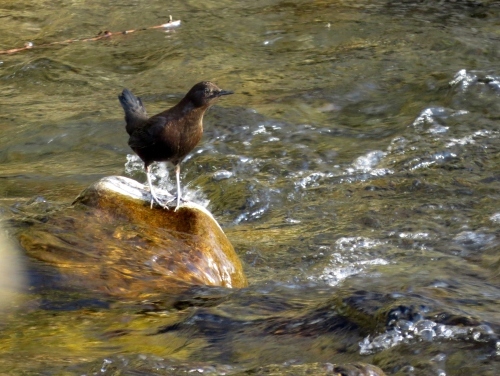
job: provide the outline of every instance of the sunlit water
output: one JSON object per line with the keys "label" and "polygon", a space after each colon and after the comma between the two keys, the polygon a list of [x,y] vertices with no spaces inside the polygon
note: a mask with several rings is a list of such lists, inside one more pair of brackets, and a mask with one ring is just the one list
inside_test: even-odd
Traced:
{"label": "sunlit water", "polygon": [[[250,288],[239,291],[202,288],[151,302],[121,301],[57,285],[45,266],[26,258],[31,287],[5,316],[0,359],[0,373],[15,374],[59,373],[82,374],[206,372],[233,374],[274,364],[293,374],[291,366],[359,361],[376,364],[388,374],[497,375],[500,348],[499,331],[500,117],[500,8],[496,2],[334,1],[269,1],[243,2],[16,2],[1,4],[1,49],[16,48],[31,40],[36,48],[20,53],[0,56],[0,143],[2,212],[12,218],[13,234],[24,225],[24,216],[63,207],[92,182],[109,175],[127,175],[144,182],[142,167],[129,148],[117,94],[126,86],[141,97],[151,115],[174,104],[196,82],[208,79],[237,94],[223,99],[206,115],[204,140],[182,164],[182,181],[186,196],[208,206],[221,224],[244,262]],[[175,31],[147,30],[99,41],[38,48],[43,43],[92,36],[103,30],[117,31],[159,25],[171,16],[183,22]],[[174,190],[165,168],[158,165],[156,184]]]}

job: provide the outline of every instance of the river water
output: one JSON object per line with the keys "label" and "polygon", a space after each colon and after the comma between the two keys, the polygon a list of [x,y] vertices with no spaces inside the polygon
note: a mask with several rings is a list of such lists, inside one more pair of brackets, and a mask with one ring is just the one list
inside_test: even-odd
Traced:
{"label": "river water", "polygon": [[[25,207],[41,202],[52,209],[66,206],[82,190],[103,176],[126,175],[145,182],[142,167],[129,149],[118,95],[125,86],[141,97],[151,115],[174,104],[198,81],[210,80],[237,94],[224,98],[206,115],[204,139],[182,165],[182,181],[189,197],[206,204],[222,226],[244,263],[250,287],[240,290],[197,288],[176,299],[177,303],[112,300],[86,291],[55,287],[42,276],[30,274],[32,260],[24,257],[27,284],[18,301],[3,314],[0,353],[0,374],[180,374],[186,372],[217,374],[323,374],[328,363],[361,362],[375,364],[390,375],[497,375],[500,369],[500,255],[500,5],[495,1],[289,1],[265,0],[250,2],[212,1],[4,1],[0,6],[0,50],[18,48],[31,41],[36,48],[0,56],[0,207],[12,238],[23,227]],[[182,24],[173,30],[151,29],[94,41],[77,41],[56,46],[47,43],[93,37],[105,29],[113,32],[149,27],[167,22],[170,15]],[[156,183],[173,188],[165,177]]]}

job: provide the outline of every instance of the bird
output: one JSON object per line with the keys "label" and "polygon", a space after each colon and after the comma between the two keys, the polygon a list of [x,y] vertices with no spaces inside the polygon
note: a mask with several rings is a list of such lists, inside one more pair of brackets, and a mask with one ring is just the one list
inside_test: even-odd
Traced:
{"label": "bird", "polygon": [[192,87],[178,104],[149,118],[140,97],[136,97],[129,89],[124,89],[118,99],[125,113],[126,130],[129,135],[128,145],[143,160],[152,199],[151,208],[154,201],[163,208],[168,209],[168,205],[173,199],[163,204],[154,192],[150,174],[150,167],[153,162],[169,162],[175,166],[177,190],[177,204],[174,211],[178,210],[181,200],[180,165],[183,160],[196,146],[202,138],[203,130],[203,117],[206,111],[222,96],[233,94],[235,92],[220,89],[217,85],[209,81],[202,81]]}

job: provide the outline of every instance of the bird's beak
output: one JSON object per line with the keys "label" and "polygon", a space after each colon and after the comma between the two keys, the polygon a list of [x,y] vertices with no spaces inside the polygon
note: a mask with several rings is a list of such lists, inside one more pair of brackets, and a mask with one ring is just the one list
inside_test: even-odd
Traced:
{"label": "bird's beak", "polygon": [[235,92],[231,91],[222,90],[218,92],[218,96],[220,96],[234,94],[234,93]]}

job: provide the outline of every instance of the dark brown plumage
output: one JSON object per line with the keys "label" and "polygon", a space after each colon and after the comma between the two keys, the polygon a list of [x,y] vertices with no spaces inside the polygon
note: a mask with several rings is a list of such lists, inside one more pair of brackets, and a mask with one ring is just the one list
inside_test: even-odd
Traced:
{"label": "dark brown plumage", "polygon": [[170,162],[175,166],[177,187],[177,210],[180,204],[181,197],[180,180],[180,162],[191,152],[201,139],[203,132],[203,116],[207,109],[216,102],[220,96],[231,94],[234,92],[219,89],[213,82],[204,81],[196,84],[178,104],[169,109],[151,117],[148,116],[140,98],[134,96],[128,89],[124,89],[122,93],[118,98],[125,112],[126,130],[130,136],[128,144],[144,162],[145,167],[152,197],[159,205],[166,208],[167,203],[162,203],[154,193],[149,172],[149,166],[154,162]]}

